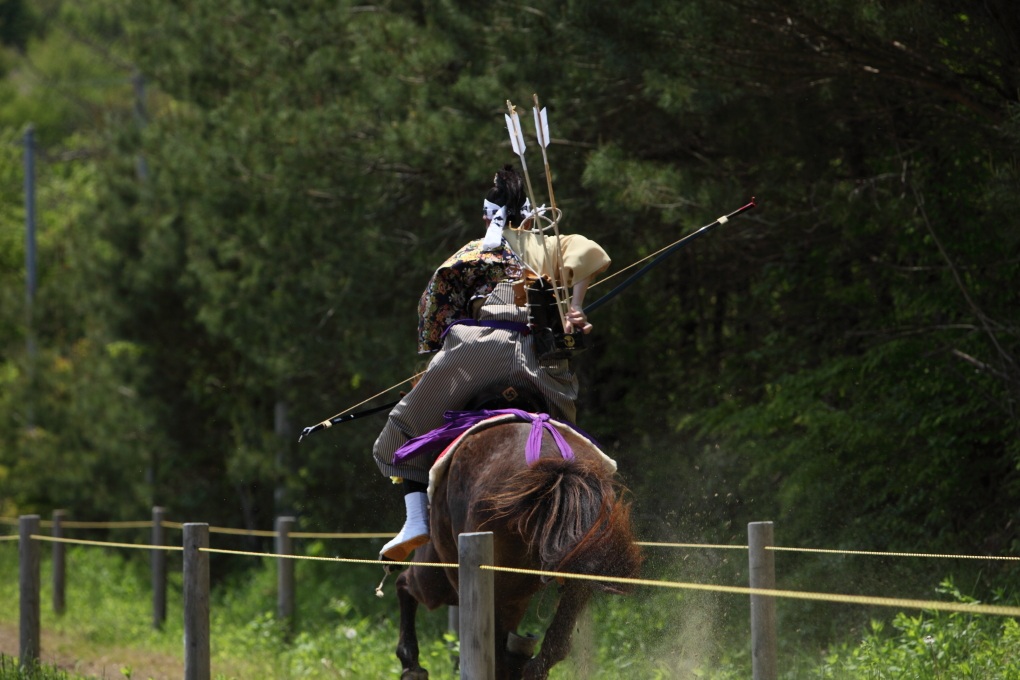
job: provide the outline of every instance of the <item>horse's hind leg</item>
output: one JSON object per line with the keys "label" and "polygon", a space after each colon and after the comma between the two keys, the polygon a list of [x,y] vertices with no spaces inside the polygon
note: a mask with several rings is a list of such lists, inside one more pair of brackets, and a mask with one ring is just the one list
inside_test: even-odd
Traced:
{"label": "horse's hind leg", "polygon": [[396,653],[402,664],[401,680],[427,680],[428,672],[419,665],[419,649],[415,621],[419,603],[412,595],[409,589],[408,572],[404,570],[397,579],[396,588],[400,611],[399,638]]}
{"label": "horse's hind leg", "polygon": [[592,588],[583,582],[568,582],[564,587],[554,617],[543,638],[540,654],[525,665],[523,676],[523,680],[546,680],[550,670],[554,665],[566,658],[570,648],[570,638],[577,618],[592,596]]}

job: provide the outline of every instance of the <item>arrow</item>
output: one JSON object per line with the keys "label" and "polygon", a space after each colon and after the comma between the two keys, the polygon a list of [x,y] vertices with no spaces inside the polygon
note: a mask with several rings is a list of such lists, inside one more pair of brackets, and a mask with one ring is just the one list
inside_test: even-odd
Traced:
{"label": "arrow", "polygon": [[518,115],[514,107],[508,99],[507,104],[510,113],[504,114],[513,150],[523,160],[526,147]]}
{"label": "arrow", "polygon": [[[552,182],[552,175],[547,154],[547,147],[549,143],[549,132],[548,117],[546,108],[540,106],[537,94],[533,94],[534,107],[533,107],[536,135],[542,154],[548,189],[550,199],[551,223],[556,240],[556,259],[555,266],[558,282],[553,287],[553,292],[562,327],[566,327],[565,307],[564,302],[571,297],[571,292],[566,289],[566,278],[563,266],[564,261],[558,226],[559,212],[556,205]],[[544,233],[540,225],[540,232]]]}

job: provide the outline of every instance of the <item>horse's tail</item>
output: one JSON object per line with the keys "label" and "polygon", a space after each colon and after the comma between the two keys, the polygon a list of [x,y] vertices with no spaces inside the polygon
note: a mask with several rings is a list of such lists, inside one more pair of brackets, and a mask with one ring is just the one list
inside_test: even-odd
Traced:
{"label": "horse's tail", "polygon": [[[623,489],[600,461],[550,459],[543,459],[513,475],[498,492],[487,499],[487,506],[495,518],[502,518],[510,530],[520,535],[541,563],[541,570],[627,578],[636,577],[641,563],[640,552],[634,541],[630,520],[630,506],[621,497]],[[597,587],[607,592],[622,593],[630,589],[623,583],[596,581]]]}

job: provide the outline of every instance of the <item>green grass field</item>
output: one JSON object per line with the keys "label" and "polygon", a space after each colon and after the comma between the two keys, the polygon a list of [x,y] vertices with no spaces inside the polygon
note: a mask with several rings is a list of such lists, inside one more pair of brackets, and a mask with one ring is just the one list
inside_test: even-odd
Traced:
{"label": "green grass field", "polygon": [[[296,621],[291,629],[275,618],[276,576],[272,562],[254,562],[228,579],[214,579],[211,616],[213,676],[220,679],[398,678],[401,670],[394,654],[398,617],[392,578],[386,583],[384,600],[373,593],[382,573],[376,566],[300,560],[296,565],[298,592]],[[152,629],[148,566],[140,554],[112,553],[93,547],[72,547],[67,551],[67,613],[58,617],[51,612],[49,560],[43,557],[43,666],[29,670],[19,670],[11,649],[0,663],[0,679],[77,680],[81,678],[182,678],[183,643],[180,566],[171,561],[167,624],[160,630]],[[555,668],[551,677],[560,680],[609,678],[743,680],[751,676],[745,597],[659,588],[640,588],[631,596],[599,598],[579,623],[571,659]],[[782,617],[780,671],[781,678],[954,680],[961,678],[996,680],[1020,679],[1020,630],[1015,619],[953,613],[891,612],[884,619],[867,616],[841,640],[823,644]],[[455,678],[456,638],[448,632],[446,610],[422,613],[419,623],[423,662],[435,678]],[[0,543],[0,624],[16,632],[18,612],[17,545]],[[537,632],[551,613],[556,597],[551,592],[539,599],[523,630]],[[943,598],[968,601],[946,582],[940,587]],[[326,554],[321,543],[305,546],[310,554]],[[660,560],[651,570],[667,572]]]}

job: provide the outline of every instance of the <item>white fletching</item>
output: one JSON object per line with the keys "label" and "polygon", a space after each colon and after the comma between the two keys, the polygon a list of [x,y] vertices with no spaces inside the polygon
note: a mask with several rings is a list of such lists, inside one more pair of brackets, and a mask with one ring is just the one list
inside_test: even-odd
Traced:
{"label": "white fletching", "polygon": [[521,130],[518,114],[515,111],[512,115],[508,114],[504,114],[513,150],[518,156],[523,156],[525,149],[525,144]]}
{"label": "white fletching", "polygon": [[536,133],[539,144],[543,147],[547,147],[550,141],[548,120],[547,115],[547,110],[544,106],[540,112],[537,107],[533,107],[535,121]]}

